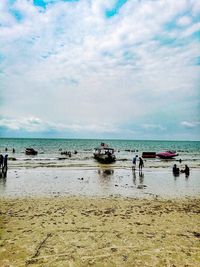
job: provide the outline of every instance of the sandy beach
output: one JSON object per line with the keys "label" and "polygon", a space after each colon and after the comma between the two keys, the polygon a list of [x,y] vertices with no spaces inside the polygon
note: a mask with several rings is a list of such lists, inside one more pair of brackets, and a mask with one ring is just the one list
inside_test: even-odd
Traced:
{"label": "sandy beach", "polygon": [[60,197],[52,197],[50,198],[1,198],[0,203],[1,225],[0,254],[0,266],[4,267],[13,266],[84,266],[189,266],[200,266],[200,227],[200,198],[190,198],[165,200],[156,198],[148,199],[114,198]]}

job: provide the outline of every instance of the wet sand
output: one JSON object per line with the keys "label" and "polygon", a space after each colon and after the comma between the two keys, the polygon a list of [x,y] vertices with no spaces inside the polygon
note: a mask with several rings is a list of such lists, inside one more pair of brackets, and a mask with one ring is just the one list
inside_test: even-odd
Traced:
{"label": "wet sand", "polygon": [[145,199],[98,197],[94,198],[82,197],[52,197],[48,198],[0,198],[0,236],[0,267],[39,266],[66,267],[79,266],[83,267],[94,266],[165,266],[196,267],[200,265],[200,198],[190,198],[165,200],[157,198]]}
{"label": "wet sand", "polygon": [[131,168],[119,168],[103,167],[90,169],[78,168],[51,168],[21,169],[8,169],[7,178],[3,179],[0,179],[0,196],[7,197],[30,197],[67,196],[106,197],[115,196],[144,198],[151,196],[156,196],[168,198],[181,197],[189,196],[190,197],[195,197],[200,195],[200,168],[192,169],[189,177],[186,177],[183,173],[176,177],[172,174],[172,169],[162,168],[145,168],[141,174],[137,169],[134,173]]}

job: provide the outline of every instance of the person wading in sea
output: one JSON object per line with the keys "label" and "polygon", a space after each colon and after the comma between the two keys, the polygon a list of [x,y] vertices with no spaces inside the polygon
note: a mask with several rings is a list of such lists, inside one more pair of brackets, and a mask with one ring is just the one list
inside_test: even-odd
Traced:
{"label": "person wading in sea", "polygon": [[6,154],[4,158],[3,163],[2,172],[7,172],[7,165],[8,155]]}
{"label": "person wading in sea", "polygon": [[139,158],[139,170],[142,171],[143,166],[144,168],[144,163],[142,158],[140,156]]}
{"label": "person wading in sea", "polygon": [[4,158],[2,154],[0,154],[0,167],[1,171],[3,168],[3,164]]}
{"label": "person wading in sea", "polygon": [[132,170],[134,170],[135,172],[136,167],[136,163],[138,155],[137,155],[133,158],[132,163],[133,163]]}

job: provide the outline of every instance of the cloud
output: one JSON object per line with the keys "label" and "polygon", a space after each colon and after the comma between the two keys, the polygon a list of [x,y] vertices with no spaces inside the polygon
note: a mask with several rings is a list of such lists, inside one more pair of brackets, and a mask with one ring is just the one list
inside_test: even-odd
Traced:
{"label": "cloud", "polygon": [[115,133],[118,129],[113,128],[108,125],[102,123],[96,124],[85,125],[81,124],[76,124],[66,125],[64,124],[47,121],[45,121],[39,118],[35,117],[31,116],[33,117],[14,118],[4,119],[0,119],[0,127],[9,129],[10,130],[18,131],[20,130],[28,132],[39,132],[52,131],[56,131],[60,132],[62,131],[69,132],[67,131],[75,132],[86,131],[94,133]]}
{"label": "cloud", "polygon": [[167,129],[162,126],[163,125],[155,124],[143,124],[142,127],[146,130],[153,130],[164,131]]}
{"label": "cloud", "polygon": [[[73,127],[79,131],[105,131],[110,128],[110,132],[120,132],[123,136],[122,125],[126,130],[135,132],[135,128],[127,128],[133,121],[151,126],[153,121],[162,128],[161,121],[165,119],[166,127],[170,124],[171,119],[175,123],[191,116],[191,121],[196,121],[198,117],[199,75],[199,69],[196,60],[199,55],[199,42],[198,38],[199,24],[198,20],[199,10],[199,4],[192,0],[175,1],[171,0],[145,1],[104,1],[100,0],[92,1],[37,1],[17,0],[10,4],[4,0],[0,2],[0,45],[1,49],[0,60],[0,95],[2,100],[0,111],[4,119],[9,118],[24,118],[28,119],[28,114],[43,121],[32,128],[41,131],[51,126],[55,129],[54,122],[65,127]],[[112,16],[106,16],[108,11],[112,11]],[[21,19],[17,19],[16,14],[20,14]],[[26,121],[25,128],[31,123]]]}
{"label": "cloud", "polygon": [[190,129],[192,128],[196,128],[196,127],[200,126],[200,122],[198,121],[194,121],[196,122],[192,121],[188,122],[190,121],[182,121],[181,124],[183,126]]}
{"label": "cloud", "polygon": [[190,25],[192,22],[192,21],[191,17],[187,16],[183,16],[181,17],[177,20],[177,24],[178,26],[182,26],[182,27]]}

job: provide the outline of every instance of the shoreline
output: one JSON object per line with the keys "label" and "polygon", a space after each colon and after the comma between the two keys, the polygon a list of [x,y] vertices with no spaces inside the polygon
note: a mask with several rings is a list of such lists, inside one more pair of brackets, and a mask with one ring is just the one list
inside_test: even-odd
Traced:
{"label": "shoreline", "polygon": [[73,267],[104,266],[172,266],[195,266],[199,266],[200,255],[199,244],[200,198],[168,199],[134,199],[118,197],[91,198],[77,196],[73,197],[61,197],[5,199],[0,198],[0,237],[0,266],[46,266],[50,267],[59,266]]}

